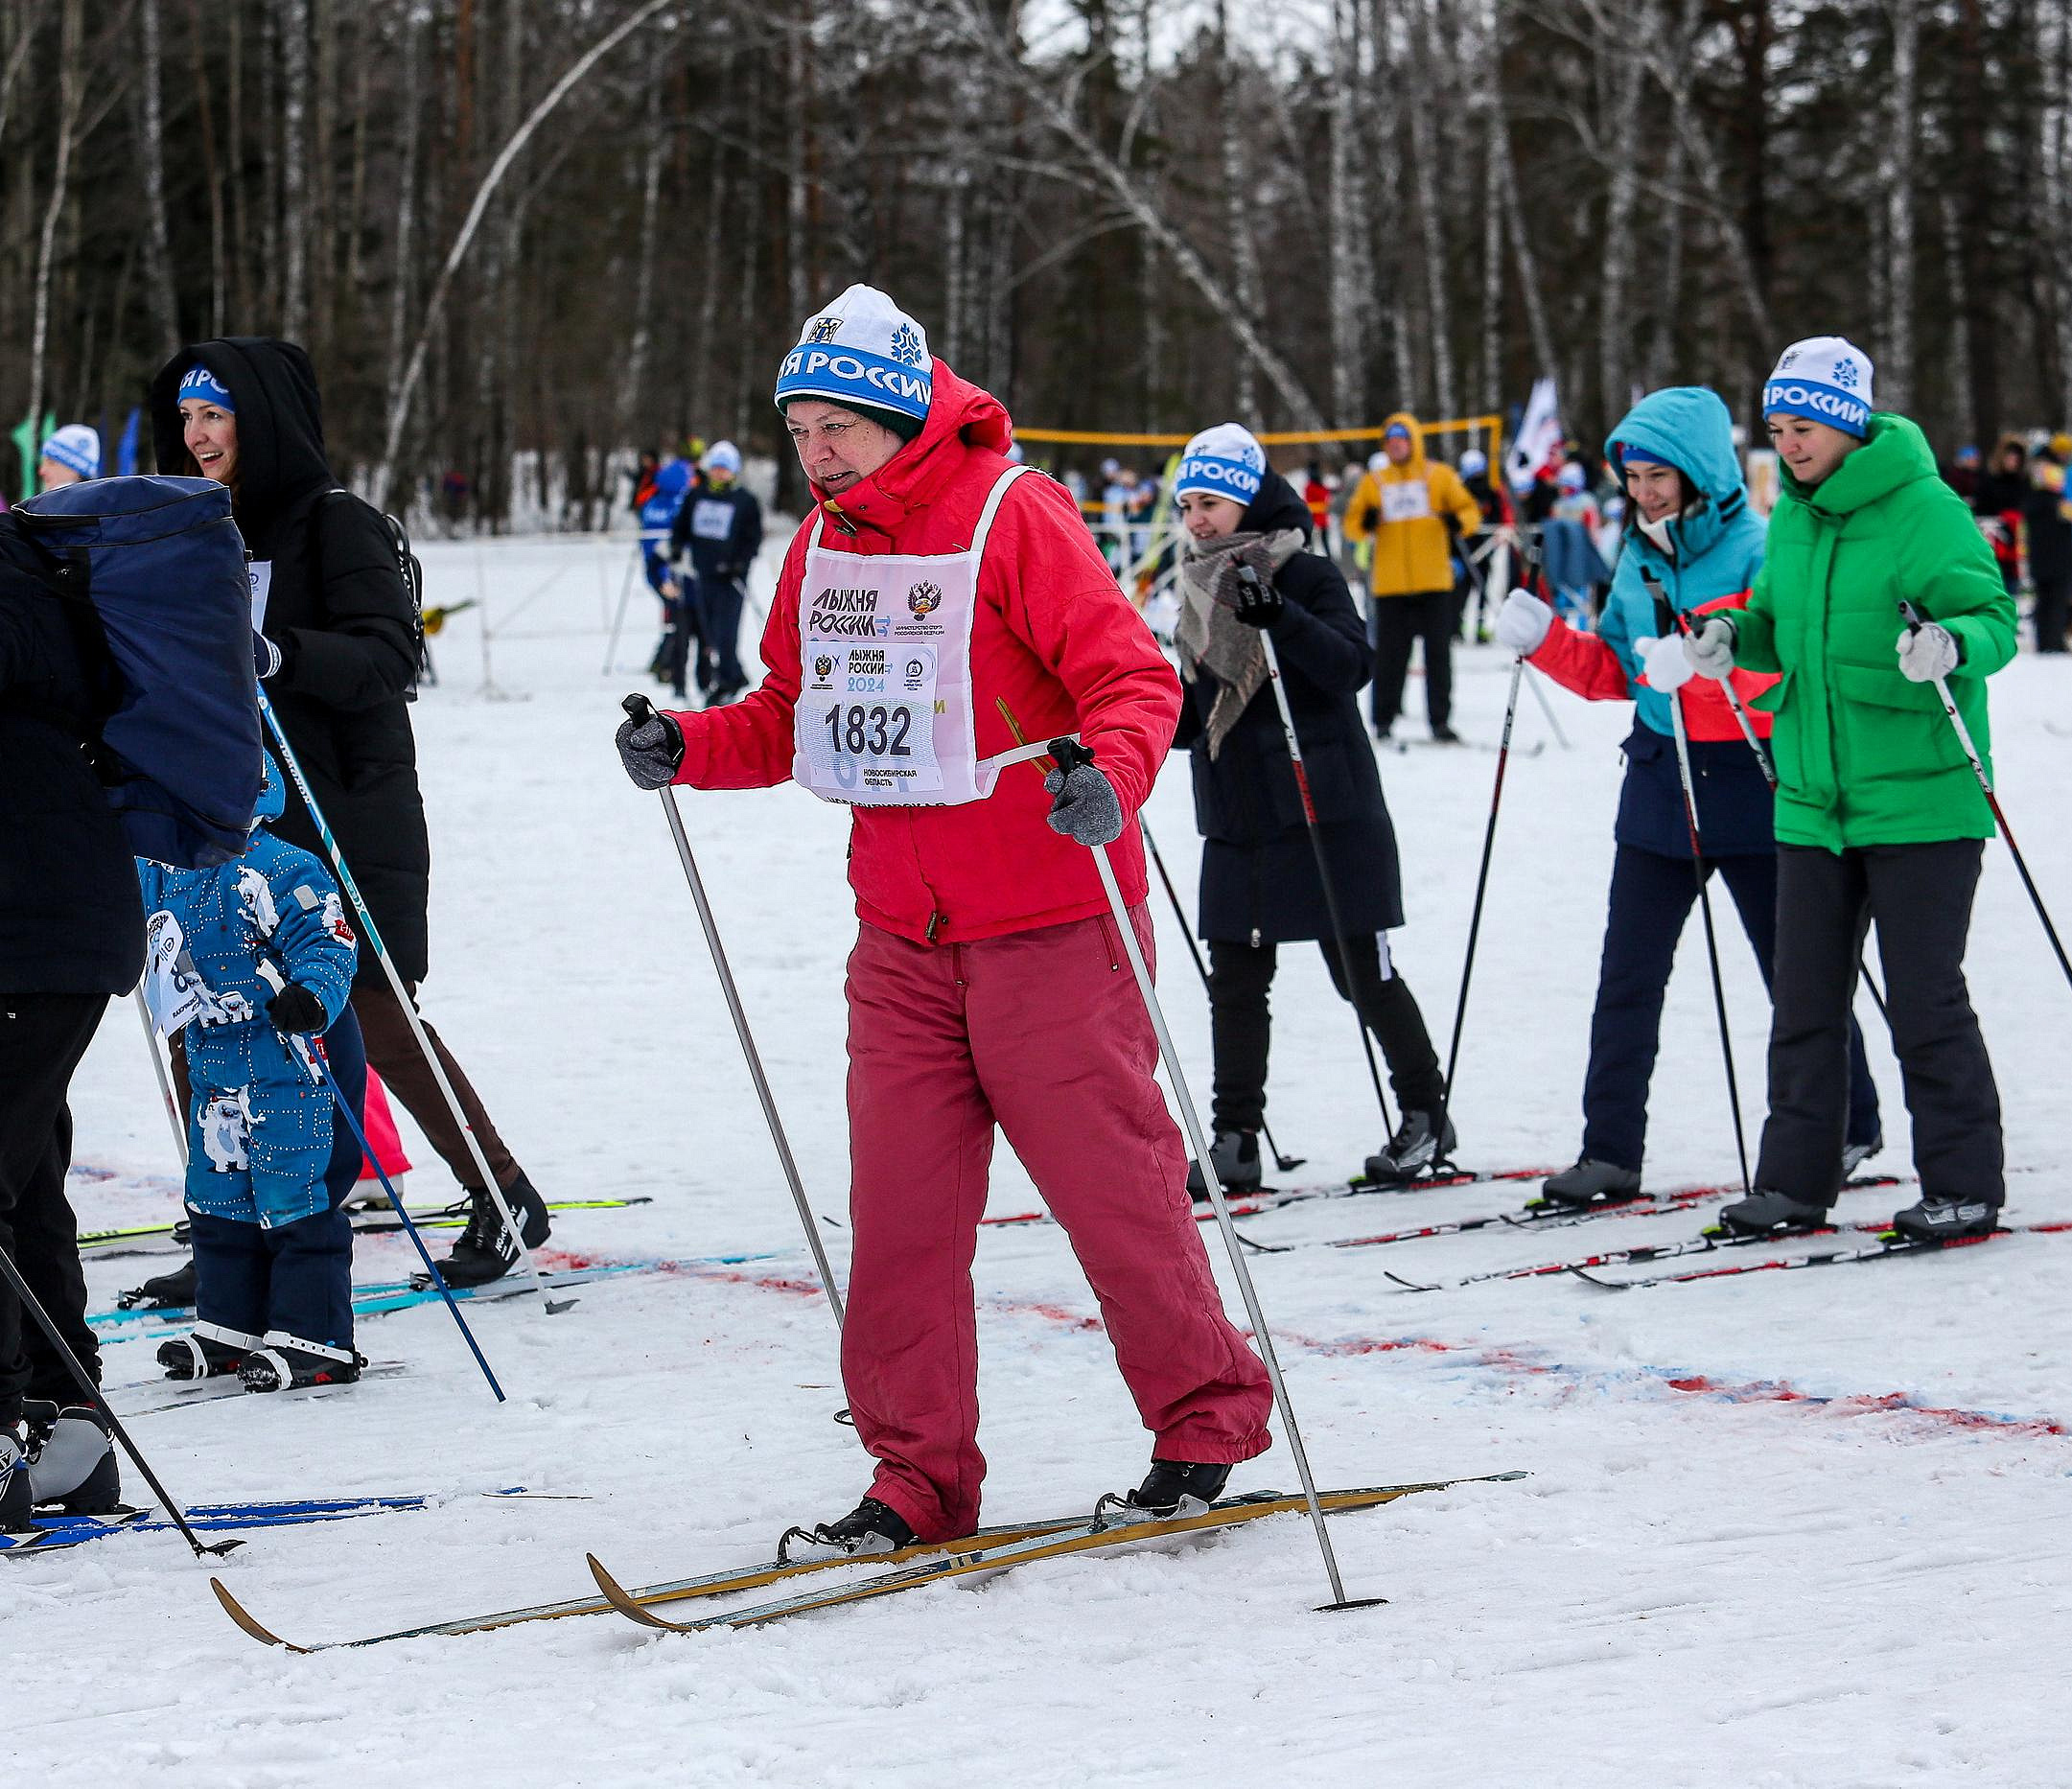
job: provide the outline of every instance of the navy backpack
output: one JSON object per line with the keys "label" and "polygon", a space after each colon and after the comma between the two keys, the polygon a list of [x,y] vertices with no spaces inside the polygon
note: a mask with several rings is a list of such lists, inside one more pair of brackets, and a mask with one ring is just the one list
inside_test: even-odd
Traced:
{"label": "navy backpack", "polygon": [[36,548],[48,570],[47,587],[61,597],[90,605],[122,681],[122,694],[98,741],[97,763],[132,853],[179,869],[210,869],[243,854],[262,776],[261,724],[256,696],[250,594],[243,540],[232,518],[230,492],[211,479],[137,475],[63,486],[29,500],[0,518]]}

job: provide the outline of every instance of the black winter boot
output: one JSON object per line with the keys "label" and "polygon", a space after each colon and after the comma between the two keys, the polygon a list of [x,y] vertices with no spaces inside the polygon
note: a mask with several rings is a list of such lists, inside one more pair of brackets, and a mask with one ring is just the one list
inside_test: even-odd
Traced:
{"label": "black winter boot", "polygon": [[246,1391],[263,1393],[322,1385],[339,1385],[357,1382],[365,1360],[353,1350],[331,1347],[295,1337],[283,1331],[268,1331],[262,1346],[245,1356],[238,1374]]}
{"label": "black winter boot", "polygon": [[876,1499],[866,1496],[852,1512],[835,1522],[820,1524],[810,1530],[793,1526],[780,1540],[779,1560],[788,1562],[803,1556],[796,1547],[820,1548],[855,1556],[879,1555],[896,1552],[914,1544],[917,1537],[913,1527],[892,1508]]}
{"label": "black winter boot", "polygon": [[[446,1259],[439,1264],[441,1276],[450,1287],[471,1287],[494,1282],[508,1273],[519,1262],[519,1254],[506,1230],[497,1203],[485,1189],[468,1189],[471,1210],[470,1220]],[[545,1202],[523,1172],[503,1197],[521,1226],[527,1249],[540,1247],[550,1235],[550,1218]]]}
{"label": "black winter boot", "polygon": [[1443,1135],[1438,1134],[1439,1113],[1431,1111],[1406,1110],[1396,1132],[1382,1151],[1365,1159],[1364,1170],[1367,1180],[1385,1185],[1408,1185],[1448,1160],[1456,1145],[1456,1133],[1450,1119],[1445,1120]]}
{"label": "black winter boot", "polygon": [[247,1354],[263,1345],[262,1336],[211,1323],[198,1323],[188,1336],[167,1339],[156,1352],[156,1360],[167,1369],[167,1377],[176,1380],[198,1380],[237,1373]]}
{"label": "black winter boot", "polygon": [[117,1300],[119,1309],[189,1309],[196,1305],[198,1293],[198,1272],[191,1257],[186,1264],[167,1273],[146,1280],[140,1287],[122,1292]]}
{"label": "black winter boot", "polygon": [[[1210,1150],[1211,1161],[1223,1191],[1232,1197],[1259,1192],[1262,1182],[1258,1134],[1252,1130],[1216,1131]],[[1189,1195],[1197,1202],[1206,1203],[1209,1197],[1199,1164],[1190,1161],[1188,1180]]]}
{"label": "black winter boot", "polygon": [[1999,1202],[1957,1197],[1928,1197],[1893,1217],[1893,1229],[1901,1237],[1912,1242],[1944,1242],[1979,1238],[1992,1233],[1998,1226],[2000,1208]]}
{"label": "black winter boot", "polygon": [[1183,1507],[1190,1499],[1203,1507],[1214,1502],[1222,1491],[1234,1468],[1230,1464],[1162,1461],[1154,1458],[1143,1483],[1129,1494],[1129,1504],[1162,1518],[1186,1513]]}

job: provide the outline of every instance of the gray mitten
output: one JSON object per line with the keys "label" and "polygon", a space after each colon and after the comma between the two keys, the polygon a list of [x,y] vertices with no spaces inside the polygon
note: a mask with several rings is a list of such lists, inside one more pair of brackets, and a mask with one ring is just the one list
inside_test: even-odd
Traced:
{"label": "gray mitten", "polygon": [[1113,785],[1100,769],[1089,761],[1077,764],[1068,771],[1054,770],[1044,779],[1044,789],[1055,797],[1047,821],[1054,830],[1090,848],[1104,847],[1121,837],[1124,822],[1122,806]]}
{"label": "gray mitten", "polygon": [[[660,789],[671,783],[684,756],[684,742],[681,728],[670,714],[654,710],[643,698],[628,697],[629,716],[617,729],[614,738],[629,778],[638,786],[650,791]],[[638,700],[642,712],[636,714],[629,706]]]}

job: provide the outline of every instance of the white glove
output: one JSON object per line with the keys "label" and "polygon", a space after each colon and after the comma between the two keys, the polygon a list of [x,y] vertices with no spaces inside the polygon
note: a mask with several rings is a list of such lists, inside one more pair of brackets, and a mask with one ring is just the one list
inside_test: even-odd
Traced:
{"label": "white glove", "polygon": [[1646,685],[1652,689],[1665,695],[1672,693],[1694,674],[1693,666],[1684,647],[1681,636],[1664,638],[1641,638],[1634,642],[1636,652],[1641,662]]}
{"label": "white glove", "polygon": [[1520,657],[1530,657],[1544,642],[1552,623],[1553,614],[1550,606],[1522,589],[1513,589],[1499,613],[1495,628],[1495,639],[1502,647]]}
{"label": "white glove", "polygon": [[1951,674],[1962,661],[1962,647],[1956,637],[1940,624],[1930,622],[1902,632],[1896,642],[1899,669],[1908,680],[1917,683],[1929,683]]}
{"label": "white glove", "polygon": [[1725,615],[1712,615],[1692,632],[1682,637],[1683,650],[1691,670],[1698,674],[1723,680],[1731,675],[1734,667],[1734,649],[1736,636],[1734,622]]}

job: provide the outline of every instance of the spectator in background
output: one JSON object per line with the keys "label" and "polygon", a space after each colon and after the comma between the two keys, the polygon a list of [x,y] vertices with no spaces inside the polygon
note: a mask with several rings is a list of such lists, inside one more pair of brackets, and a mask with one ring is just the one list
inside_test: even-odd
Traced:
{"label": "spectator in background", "polygon": [[[1486,639],[1485,615],[1489,606],[1488,576],[1496,562],[1494,552],[1478,561],[1471,557],[1470,543],[1461,542],[1459,580],[1456,586],[1457,632],[1465,639]],[[1460,456],[1458,470],[1463,485],[1480,512],[1483,532],[1510,526],[1514,514],[1507,495],[1491,479],[1487,455],[1480,450],[1469,447]]]}
{"label": "spectator in background", "polygon": [[2027,450],[2019,438],[2011,434],[2002,437],[1971,500],[1973,509],[1990,543],[2005,587],[2011,595],[2018,593],[2021,586],[2021,548],[2020,526],[2030,489],[2027,468]]}
{"label": "spectator in background", "polygon": [[[762,518],[757,499],[738,483],[742,456],[733,442],[722,440],[707,451],[700,462],[701,485],[680,508],[671,529],[668,556],[679,602],[688,602],[700,642],[695,683],[710,707],[734,701],[748,683],[738,655],[738,637],[747,573],[762,545]],[[693,575],[690,591],[683,591],[672,570],[688,552]],[[684,691],[684,666],[672,662],[673,683],[678,694]]]}
{"label": "spectator in background", "polygon": [[58,429],[42,445],[37,469],[39,489],[45,491],[101,476],[101,441],[97,430],[87,425],[74,424]]}
{"label": "spectator in background", "polygon": [[2027,537],[2030,573],[2036,591],[2035,626],[2037,652],[2061,654],[2066,648],[2067,622],[2072,620],[2072,491],[2066,488],[2067,462],[2072,459],[2072,435],[2060,431],[2036,455],[2030,470],[2030,487],[2024,498],[2023,520]]}
{"label": "spectator in background", "polygon": [[1976,445],[1967,444],[1958,449],[1951,465],[1943,472],[1944,479],[1969,503],[1976,496],[1981,476],[1981,454]]}

